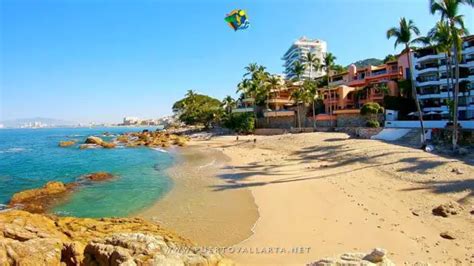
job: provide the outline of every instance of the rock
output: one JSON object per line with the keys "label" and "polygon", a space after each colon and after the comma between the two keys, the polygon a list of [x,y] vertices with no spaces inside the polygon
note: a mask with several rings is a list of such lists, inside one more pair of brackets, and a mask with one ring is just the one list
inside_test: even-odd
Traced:
{"label": "rock", "polygon": [[123,143],[127,143],[128,141],[129,140],[127,135],[121,135],[117,137],[116,140],[117,141]]}
{"label": "rock", "polygon": [[60,141],[59,143],[59,147],[68,147],[73,145],[77,142],[70,140],[72,141]]}
{"label": "rock", "polygon": [[306,265],[317,266],[329,266],[352,265],[377,265],[392,266],[396,265],[386,257],[387,251],[381,248],[375,248],[372,252],[368,254],[362,253],[345,253],[337,257],[325,258],[315,261]]}
{"label": "rock", "polygon": [[457,168],[453,168],[451,172],[455,173],[459,175],[464,174],[464,173],[461,169]]}
{"label": "rock", "polygon": [[87,144],[103,145],[101,144],[104,142],[101,138],[93,136],[89,136],[85,141],[86,145]]}
{"label": "rock", "polygon": [[94,144],[81,144],[80,147],[80,149],[92,149],[101,147],[101,146]]}
{"label": "rock", "polygon": [[452,201],[445,204],[442,204],[438,206],[432,210],[432,214],[438,216],[447,217],[450,215],[455,215],[459,214],[463,210],[462,206],[455,202],[452,202]]}
{"label": "rock", "polygon": [[64,183],[55,181],[49,181],[45,186],[41,188],[25,190],[14,194],[11,199],[9,203],[9,207],[20,207],[20,208],[31,212],[38,213],[44,212],[47,208],[49,206],[56,201],[64,197],[66,193],[70,190],[75,187],[76,183],[72,183],[65,185]]}
{"label": "rock", "polygon": [[106,141],[102,142],[101,146],[104,148],[109,148],[107,149],[114,148],[116,147],[116,144],[111,142],[104,142]]}
{"label": "rock", "polygon": [[454,240],[455,238],[455,236],[451,233],[447,231],[445,232],[440,233],[440,236],[445,239]]}
{"label": "rock", "polygon": [[111,174],[106,172],[96,172],[98,173],[93,173],[83,176],[85,179],[93,181],[103,181],[108,180],[113,178],[115,177]]}
{"label": "rock", "polygon": [[370,254],[366,255],[363,259],[369,261],[373,263],[379,263],[383,261],[386,254],[387,253],[385,249],[379,248],[375,248]]}
{"label": "rock", "polygon": [[95,219],[68,217],[45,216],[18,210],[10,210],[0,213],[0,265],[157,265],[233,265],[233,262],[217,254],[205,253],[194,247],[192,242],[164,229],[159,225],[151,223],[139,218],[107,218]]}

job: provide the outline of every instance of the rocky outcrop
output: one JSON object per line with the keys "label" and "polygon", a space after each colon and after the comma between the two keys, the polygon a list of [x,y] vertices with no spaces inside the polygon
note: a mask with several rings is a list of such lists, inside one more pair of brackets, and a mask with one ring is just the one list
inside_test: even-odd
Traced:
{"label": "rocky outcrop", "polygon": [[98,173],[93,173],[83,176],[84,179],[92,181],[102,181],[109,180],[114,178],[114,175],[111,174],[106,172],[96,172]]}
{"label": "rocky outcrop", "polygon": [[0,214],[0,265],[229,265],[233,263],[218,254],[204,253],[195,248],[192,242],[169,231],[157,224],[148,222],[138,218],[113,218],[93,219],[66,217],[47,216],[16,210],[9,210]]}
{"label": "rocky outcrop", "polygon": [[128,147],[146,146],[151,147],[169,147],[172,145],[185,146],[187,141],[189,140],[188,137],[174,134],[170,134],[165,132],[155,131],[156,132],[148,131],[138,132],[128,133],[118,136],[116,140],[121,143],[125,144]]}
{"label": "rocky outcrop", "polygon": [[64,197],[66,193],[72,189],[76,185],[75,183],[65,184],[61,182],[51,181],[41,188],[25,190],[14,194],[11,199],[9,203],[9,207],[20,207],[25,210],[36,213],[40,213],[45,211],[49,206],[58,200]]}
{"label": "rocky outcrop", "polygon": [[456,215],[462,212],[463,208],[461,205],[455,202],[447,202],[449,203],[442,204],[436,207],[432,210],[432,214],[436,216],[448,217],[451,215]]}
{"label": "rocky outcrop", "polygon": [[373,265],[394,266],[395,264],[387,258],[386,253],[387,255],[387,250],[380,248],[376,248],[369,253],[345,253],[337,257],[326,258],[307,264],[313,266],[328,266],[351,265]]}
{"label": "rocky outcrop", "polygon": [[[102,139],[98,137],[93,136],[89,136],[85,141],[85,144],[94,145],[100,146],[104,148],[115,148],[116,146],[116,144],[111,142],[107,142]],[[89,148],[89,146],[81,145],[81,149],[84,148]]]}
{"label": "rocky outcrop", "polygon": [[68,147],[73,145],[77,143],[76,142],[71,140],[69,141],[60,141],[58,145],[60,147]]}

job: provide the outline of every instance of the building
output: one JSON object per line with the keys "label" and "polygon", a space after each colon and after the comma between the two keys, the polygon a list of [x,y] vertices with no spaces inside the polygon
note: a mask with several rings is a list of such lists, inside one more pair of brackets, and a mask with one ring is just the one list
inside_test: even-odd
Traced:
{"label": "building", "polygon": [[320,94],[323,95],[323,100],[325,107],[325,113],[328,114],[356,113],[366,102],[375,102],[383,105],[383,100],[385,95],[395,96],[399,96],[400,94],[397,84],[398,80],[406,79],[409,77],[408,58],[406,53],[401,53],[396,60],[377,66],[370,66],[358,68],[354,65],[350,65],[347,71],[340,73],[331,76],[329,85],[330,89],[320,88]]}
{"label": "building", "polygon": [[[445,120],[449,118],[449,101],[453,99],[454,83],[450,81],[450,85],[448,88],[447,67],[448,60],[445,53],[437,53],[435,49],[431,47],[416,50],[412,55],[414,68],[414,75],[418,96],[423,113],[427,120]],[[462,58],[460,62],[460,72],[458,116],[459,120],[474,120],[474,35],[464,37],[461,52]],[[452,62],[453,72],[454,74],[454,62]]]}
{"label": "building", "polygon": [[[283,66],[285,70],[284,69],[284,73],[287,79],[292,79],[296,76],[293,72],[293,64],[297,61],[302,61],[306,54],[310,52],[316,55],[317,58],[319,58],[320,62],[323,62],[323,58],[327,51],[327,45],[325,41],[314,39],[309,39],[305,37],[301,37],[301,38],[294,42],[283,56],[281,59],[285,61]],[[312,78],[316,78],[325,75],[325,71],[321,70],[317,70],[313,69]],[[305,72],[302,76],[303,79],[308,79],[310,76],[310,70],[308,67]]]}
{"label": "building", "polygon": [[123,120],[123,125],[134,125],[138,124],[141,120],[139,118],[135,117],[124,117]]}

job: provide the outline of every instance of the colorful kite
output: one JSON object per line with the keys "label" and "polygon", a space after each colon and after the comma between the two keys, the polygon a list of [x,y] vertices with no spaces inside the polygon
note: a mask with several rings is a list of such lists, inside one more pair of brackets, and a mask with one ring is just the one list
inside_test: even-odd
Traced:
{"label": "colorful kite", "polygon": [[225,20],[234,31],[246,29],[250,26],[245,10],[237,9],[232,11],[225,17]]}

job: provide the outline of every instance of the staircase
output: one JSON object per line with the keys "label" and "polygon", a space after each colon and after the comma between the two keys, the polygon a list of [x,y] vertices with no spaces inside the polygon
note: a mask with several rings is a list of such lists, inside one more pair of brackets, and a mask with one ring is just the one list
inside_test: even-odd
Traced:
{"label": "staircase", "polygon": [[421,145],[421,129],[411,129],[408,133],[394,142],[400,145],[419,148]]}

